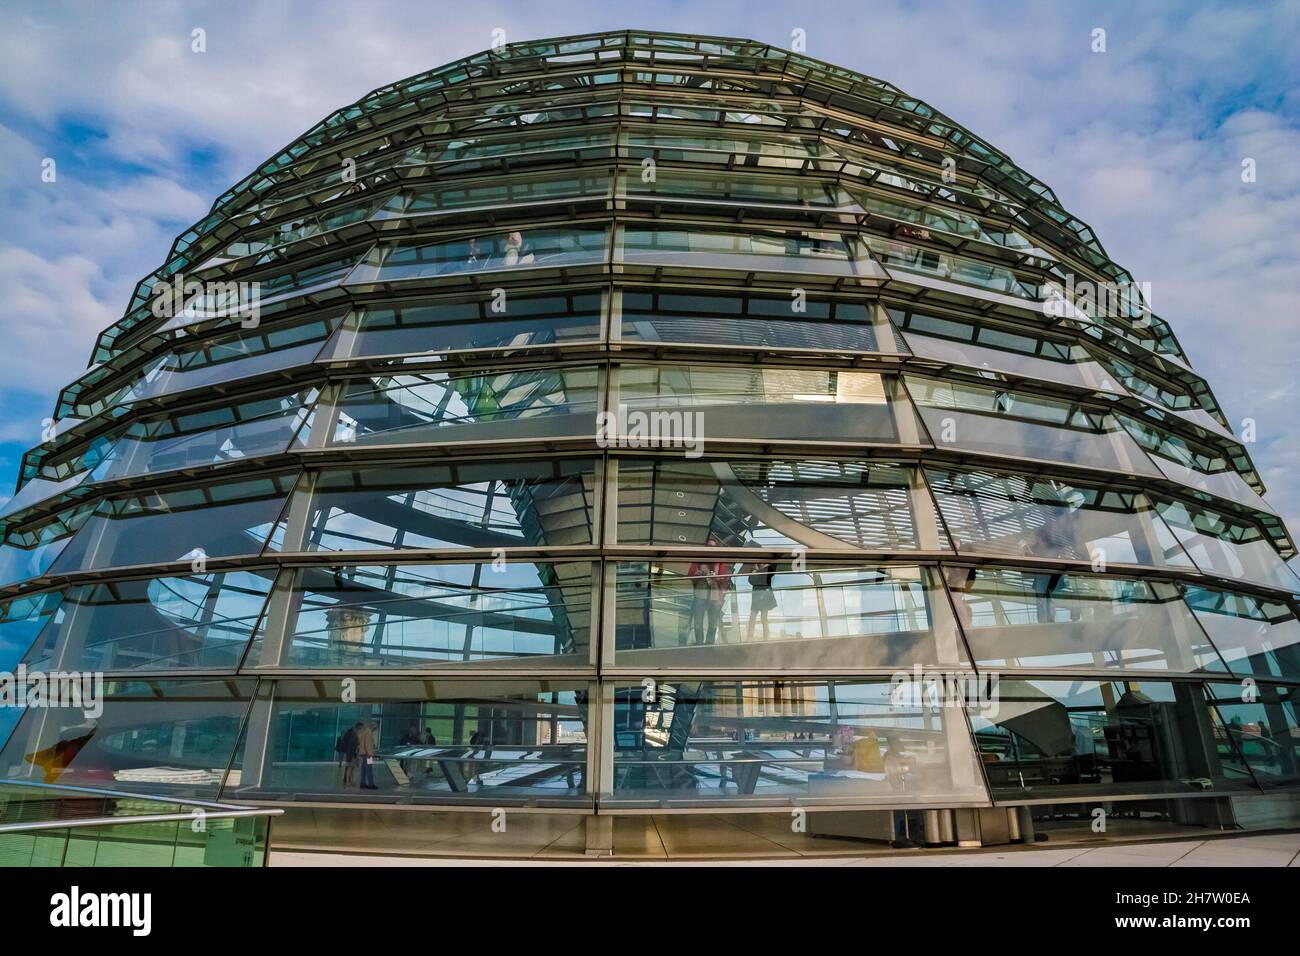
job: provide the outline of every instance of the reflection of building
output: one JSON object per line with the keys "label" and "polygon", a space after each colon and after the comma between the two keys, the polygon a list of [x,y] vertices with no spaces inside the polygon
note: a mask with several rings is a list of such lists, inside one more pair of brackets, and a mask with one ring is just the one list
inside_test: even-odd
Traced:
{"label": "reflection of building", "polygon": [[777,680],[735,686],[733,699],[723,696],[716,699],[711,709],[714,715],[739,718],[752,717],[789,717],[816,716],[816,707],[813,695],[815,688],[805,683],[794,683]]}
{"label": "reflection of building", "polygon": [[330,643],[337,649],[346,649],[353,652],[359,651],[366,641],[371,616],[369,612],[348,608],[332,608],[326,611]]}
{"label": "reflection of building", "polygon": [[[1298,782],[1295,697],[1300,657],[1291,543],[1238,439],[1162,317],[1060,299],[1055,290],[1131,280],[1050,190],[967,130],[888,84],[747,40],[617,33],[503,47],[389,86],[318,125],[220,198],[97,340],[90,369],[60,393],[52,437],[26,455],[19,488],[0,516],[0,663],[108,671],[111,696],[91,738],[75,713],[26,714],[0,754],[0,772],[29,777],[50,764],[61,779],[239,800],[535,808],[584,814],[807,808],[921,812],[940,836],[1001,814],[1002,828],[1084,815],[1101,801],[1148,824],[1217,826],[1287,812]],[[157,290],[179,278],[259,282],[258,322],[234,310],[157,315]],[[348,732],[376,724],[378,791],[346,787],[338,764]],[[974,670],[1003,676],[997,706],[955,706],[923,681]],[[890,693],[900,671],[915,692]]]}

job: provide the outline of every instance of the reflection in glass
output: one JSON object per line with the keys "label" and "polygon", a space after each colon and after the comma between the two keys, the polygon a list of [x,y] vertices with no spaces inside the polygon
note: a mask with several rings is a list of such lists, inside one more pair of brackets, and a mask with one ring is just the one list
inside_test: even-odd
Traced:
{"label": "reflection in glass", "polygon": [[296,392],[200,410],[182,411],[139,419],[115,435],[111,449],[89,451],[92,481],[107,481],[142,475],[232,462],[286,452],[296,435],[300,442],[310,430],[312,411],[319,391],[313,387]]}
{"label": "reflection in glass", "polygon": [[677,342],[720,346],[762,348],[799,348],[835,352],[902,352],[897,336],[885,325],[886,336],[882,341],[869,304],[863,302],[830,300],[809,295],[803,302],[804,311],[795,313],[790,297],[625,290],[623,294],[621,336],[624,341],[651,342]]}
{"label": "reflection in glass", "polygon": [[36,524],[7,531],[0,547],[0,585],[7,585],[38,577],[45,574],[68,545],[74,534],[84,523],[94,510],[94,506],[84,504],[63,511]]}
{"label": "reflection in glass", "polygon": [[497,665],[554,666],[587,665],[591,608],[591,565],[585,562],[343,566],[302,568],[285,573],[272,606],[249,655],[248,667],[386,667],[429,668],[452,664],[473,664],[476,669]]}
{"label": "reflection in glass", "polygon": [[708,163],[725,164],[735,162],[734,157],[743,156],[750,165],[775,168],[802,169],[809,159],[834,155],[827,146],[814,137],[794,139],[778,139],[770,133],[762,139],[751,136],[744,139],[745,133],[720,130],[712,134],[702,131],[686,134],[676,131],[653,129],[642,131],[631,129],[625,135],[630,157],[640,160],[647,156],[679,163],[696,164]]}
{"label": "reflection in glass", "polygon": [[618,538],[620,544],[644,544],[787,548],[798,544],[809,548],[881,550],[949,550],[928,495],[919,487],[913,469],[884,461],[760,460],[623,460],[619,461]]}
{"label": "reflection in glass", "polygon": [[1151,460],[1158,468],[1160,474],[1173,481],[1254,509],[1271,513],[1271,509],[1237,469],[1219,452],[1193,443],[1178,435],[1155,427],[1149,423],[1121,414],[1116,417],[1137,443],[1151,455]]}
{"label": "reflection in glass", "polygon": [[343,703],[338,680],[276,680],[272,702],[259,701],[249,719],[249,733],[264,741],[265,761],[260,767],[246,767],[239,782],[226,788],[226,799],[276,799],[289,794],[314,798],[413,803],[484,803],[490,806],[530,803],[564,805],[587,804],[587,683],[572,681],[510,681],[358,680],[354,703]]}
{"label": "reflection in glass", "polygon": [[1156,505],[1160,514],[1200,570],[1206,572],[1300,593],[1300,580],[1287,566],[1259,525],[1210,508],[1178,500],[1156,499]]}
{"label": "reflection in glass", "polygon": [[202,574],[89,584],[69,589],[55,616],[26,657],[30,669],[69,669],[92,671],[211,669],[234,670],[239,664],[263,610],[274,572],[268,569],[219,571]]}
{"label": "reflection in glass", "polygon": [[931,361],[1072,385],[1091,390],[1122,394],[1122,390],[1082,347],[1024,330],[1013,330],[992,325],[978,324],[968,319],[945,317],[927,313],[890,309],[889,313],[913,354]]}
{"label": "reflection in glass", "polygon": [[630,223],[623,228],[623,261],[630,264],[683,266],[688,268],[737,269],[846,276],[878,277],[879,272],[860,237],[832,231],[792,230],[784,233],[737,229],[725,232],[697,228],[652,226]]}
{"label": "reflection in glass", "polygon": [[961,622],[977,665],[1010,668],[1148,669],[1187,672],[1223,669],[1223,665],[1173,584],[1167,582],[993,568],[952,568],[947,573]]}
{"label": "reflection in glass", "polygon": [[661,413],[697,412],[702,437],[709,439],[745,438],[893,444],[918,443],[919,429],[906,402],[899,404],[891,399],[893,384],[876,372],[757,367],[623,365],[618,372],[618,402],[629,411],[649,416]]}
{"label": "reflection in glass", "polygon": [[1160,474],[1109,413],[1088,406],[1007,387],[994,387],[907,375],[904,382],[936,446],[1016,458],[1080,465],[1115,472],[1156,477]]}
{"label": "reflection in glass", "polygon": [[641,685],[613,689],[614,758],[611,800],[735,805],[740,803],[919,804],[948,805],[986,799],[960,707],[934,705],[909,681],[896,687],[888,681],[745,680],[741,681],[674,680],[658,682],[653,702],[645,702]]}
{"label": "reflection in glass", "polygon": [[574,228],[539,228],[422,244],[413,241],[377,247],[357,267],[348,280],[349,284],[391,281],[444,275],[448,276],[514,269],[567,266],[604,263],[607,257],[605,228]]}
{"label": "reflection in glass", "polygon": [[1253,791],[1254,783],[1228,750],[1212,746],[1209,718],[1200,682],[1009,680],[1000,680],[997,715],[970,713],[976,741],[994,799],[1037,798],[1082,799],[1107,796],[1195,794],[1213,791]]}
{"label": "reflection in glass", "polygon": [[[897,240],[867,235],[863,237],[871,252],[886,268],[921,274],[965,284],[1024,299],[1037,300],[1039,296],[1037,286],[1018,277],[1012,270],[979,260]],[[929,239],[924,229],[915,226],[915,238]]]}
{"label": "reflection in glass", "polygon": [[336,312],[323,315],[314,314],[284,322],[263,322],[253,329],[239,329],[233,332],[176,339],[168,352],[146,365],[142,373],[129,384],[109,391],[98,390],[78,395],[71,405],[66,398],[60,407],[61,414],[91,415],[114,404],[125,404],[238,380],[311,363],[338,324],[341,313]]}
{"label": "reflection in glass", "polygon": [[662,201],[684,201],[745,207],[766,206],[786,207],[793,210],[810,209],[848,213],[862,213],[862,208],[852,195],[839,182],[797,178],[764,176],[732,171],[714,174],[665,167],[657,170],[653,179],[647,180],[637,172],[625,176],[625,187],[629,196],[647,195]]}
{"label": "reflection in glass", "polygon": [[1300,622],[1293,604],[1252,595],[1212,590],[1199,587],[1187,587],[1183,595],[1233,674],[1300,681]]}
{"label": "reflection in glass", "polygon": [[57,615],[64,596],[62,592],[56,591],[36,595],[16,597],[0,605],[0,671],[11,672],[23,658],[51,619]]}
{"label": "reflection in glass", "polygon": [[342,227],[371,218],[380,200],[363,197],[360,203],[331,207],[318,213],[282,221],[274,227],[245,234],[205,261],[201,267],[215,265],[225,260],[257,255],[265,256],[286,245],[319,236]]}
{"label": "reflection in glass", "polygon": [[942,209],[892,201],[854,190],[866,211],[874,215],[919,227],[911,232],[930,239],[929,230],[950,234],[945,241],[966,243],[972,241],[985,243],[1015,250],[1022,253],[1046,255],[1031,242],[1015,230],[987,226],[974,216],[960,211],[954,207]]}
{"label": "reflection in glass", "polygon": [[59,573],[125,566],[149,565],[259,554],[279,516],[294,478],[288,474],[207,484],[203,486],[112,497],[101,500],[50,570]]}
{"label": "reflection in glass", "polygon": [[363,467],[322,471],[316,478],[312,494],[299,492],[272,541],[284,551],[354,551],[459,547],[490,548],[536,545],[559,546],[591,543],[595,500],[593,464],[590,460],[559,459],[552,461],[527,461],[426,466]]}
{"label": "reflection in glass", "polygon": [[1242,684],[1207,684],[1206,689],[1212,705],[1216,748],[1225,764],[1234,760],[1244,764],[1262,788],[1269,789],[1300,784],[1300,720],[1297,715],[1297,688],[1263,682],[1249,694],[1243,694]]}
{"label": "reflection in glass", "polygon": [[242,760],[240,729],[256,682],[227,677],[219,680],[111,680],[104,683],[103,714],[88,716],[83,708],[68,707],[28,709],[0,754],[0,777],[202,799],[215,799],[228,769],[237,776]]}
{"label": "reflection in glass", "polygon": [[387,305],[368,305],[348,315],[323,356],[333,360],[390,355],[441,353],[475,349],[504,348],[516,349],[598,339],[600,332],[601,296],[597,293],[570,293],[541,296],[510,295],[506,312],[494,311],[492,297],[453,298]]}
{"label": "reflection in glass", "polygon": [[[350,253],[341,257],[304,263],[299,260],[294,260],[268,272],[251,275],[241,274],[240,282],[256,283],[261,310],[288,297],[306,297],[308,293],[339,285],[356,266],[359,258],[358,253]],[[247,319],[249,306],[244,292],[233,281],[210,283],[209,290],[187,302],[186,306],[153,331],[169,332],[221,317],[237,318],[242,322]]]}
{"label": "reflection in glass", "polygon": [[331,445],[383,445],[502,439],[548,438],[594,434],[600,380],[595,366],[461,372],[436,371],[367,378],[342,384],[324,440]]}
{"label": "reflection in glass", "polygon": [[526,205],[605,196],[609,193],[609,176],[606,170],[583,172],[562,172],[533,177],[504,177],[466,182],[436,183],[392,195],[383,206],[379,217],[427,215],[453,210],[507,205],[513,208]]}
{"label": "reflection in glass", "polygon": [[958,553],[1006,555],[1122,565],[1191,568],[1192,564],[1167,527],[1157,516],[1145,494],[1035,475],[927,466],[924,473],[939,505],[940,512]]}
{"label": "reflection in glass", "polygon": [[788,564],[762,561],[738,563],[702,560],[693,562],[619,562],[616,585],[614,666],[623,667],[777,668],[907,669],[915,665],[960,665],[967,661],[946,596],[931,569],[915,567],[832,567],[795,570]]}
{"label": "reflection in glass", "polygon": [[[13,673],[20,661],[37,638],[41,631],[56,613],[63,596],[61,592],[48,592],[43,594],[13,598],[0,606],[0,671]],[[0,706],[0,747],[4,744],[23,711],[18,706]]]}

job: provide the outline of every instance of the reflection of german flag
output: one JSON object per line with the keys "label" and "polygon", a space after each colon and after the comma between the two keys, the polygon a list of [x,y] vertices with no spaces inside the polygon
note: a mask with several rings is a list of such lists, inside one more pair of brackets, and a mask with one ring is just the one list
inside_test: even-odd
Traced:
{"label": "reflection of german flag", "polygon": [[62,773],[72,762],[95,734],[93,727],[89,732],[82,736],[66,740],[60,740],[51,747],[26,755],[25,760],[34,765],[44,769],[44,783],[55,783]]}

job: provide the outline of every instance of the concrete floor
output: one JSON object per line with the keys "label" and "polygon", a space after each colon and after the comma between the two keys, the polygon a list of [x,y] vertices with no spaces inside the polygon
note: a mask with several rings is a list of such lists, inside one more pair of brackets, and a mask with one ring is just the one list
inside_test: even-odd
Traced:
{"label": "concrete floor", "polygon": [[[1199,829],[1165,834],[1160,838],[1143,828],[1109,835],[1108,840],[1062,840],[1058,834],[1045,844],[969,850],[896,850],[883,843],[817,837],[791,831],[789,819],[777,814],[732,814],[724,815],[652,815],[614,818],[614,857],[599,862],[620,864],[760,861],[776,863],[932,866],[991,865],[1074,866],[1293,866],[1300,855],[1300,832],[1232,836]],[[360,813],[345,810],[294,808],[272,823],[270,865],[467,865],[495,861],[550,863],[594,861],[585,855],[585,826],[582,817],[562,814],[512,813],[505,817],[505,833],[492,830],[490,817],[483,813],[435,813],[391,810]]]}

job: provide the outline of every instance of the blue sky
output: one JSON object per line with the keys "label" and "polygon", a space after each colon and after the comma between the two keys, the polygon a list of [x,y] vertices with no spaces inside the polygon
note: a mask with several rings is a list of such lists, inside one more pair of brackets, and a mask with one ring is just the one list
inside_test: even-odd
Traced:
{"label": "blue sky", "polygon": [[[7,3],[0,48],[0,394],[0,499],[10,493],[22,452],[36,442],[59,389],[83,370],[97,332],[120,316],[137,279],[160,264],[174,236],[204,214],[215,196],[332,110],[385,83],[487,48],[498,28],[512,41],[607,29],[639,28],[749,36],[788,47],[794,29],[805,31],[808,54],[888,80],[966,125],[1053,188],[1069,210],[1093,226],[1111,256],[1152,288],[1155,311],[1170,321],[1196,368],[1208,378],[1234,427],[1253,417],[1259,433],[1251,451],[1275,504],[1300,534],[1300,384],[1300,3],[906,3],[589,3],[289,2],[234,4],[220,3]],[[206,30],[207,53],[191,52],[191,30]],[[1241,160],[1256,160],[1257,181],[1241,182]],[[41,182],[41,161],[56,160],[57,181]],[[1091,51],[1095,28],[1106,30],[1106,52]]]}

